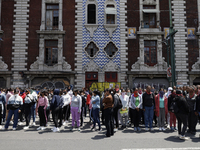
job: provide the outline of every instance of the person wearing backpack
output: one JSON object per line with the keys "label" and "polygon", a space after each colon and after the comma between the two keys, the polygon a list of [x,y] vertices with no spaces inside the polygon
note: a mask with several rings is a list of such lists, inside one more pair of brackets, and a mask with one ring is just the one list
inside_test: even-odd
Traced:
{"label": "person wearing backpack", "polygon": [[[181,140],[187,140],[189,139],[185,137],[185,132],[187,128],[187,121],[189,120],[187,120],[189,112],[189,107],[187,102],[185,98],[183,97],[182,92],[181,90],[176,90],[176,95],[174,99],[174,104],[173,106],[174,112],[178,121],[178,134],[180,135],[178,135]],[[183,127],[181,129],[181,127],[183,123]]]}
{"label": "person wearing backpack", "polygon": [[141,131],[140,127],[139,129],[139,123],[141,118],[141,114],[140,112],[142,111],[140,111],[142,104],[142,97],[143,96],[139,95],[138,90],[138,88],[134,88],[133,90],[134,92],[131,97],[130,102],[130,109],[129,109],[131,112],[130,111],[131,115],[132,118],[130,119],[133,121],[134,125],[134,131]]}
{"label": "person wearing backpack", "polygon": [[196,133],[196,127],[198,119],[198,113],[196,108],[197,104],[196,105],[197,98],[197,94],[196,96],[195,91],[193,87],[190,87],[189,92],[189,93],[186,97],[187,102],[189,106],[190,110],[188,117],[188,128],[189,128],[187,132],[192,134],[195,135]]}
{"label": "person wearing backpack", "polygon": [[[176,117],[174,113],[173,106],[173,99],[175,98],[176,94],[176,90],[172,90],[172,92],[170,96],[169,94],[168,101],[168,111],[170,115],[170,128],[172,131],[176,131],[177,130],[176,125]],[[173,127],[172,125],[173,123]]]}

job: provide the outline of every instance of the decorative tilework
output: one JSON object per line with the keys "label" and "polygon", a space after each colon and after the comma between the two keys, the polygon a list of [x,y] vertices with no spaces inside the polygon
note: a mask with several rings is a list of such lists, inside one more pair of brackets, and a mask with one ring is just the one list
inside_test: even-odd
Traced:
{"label": "decorative tilework", "polygon": [[105,54],[104,51],[105,46],[111,41],[117,46],[118,50],[117,55],[113,58],[113,62],[117,64],[120,69],[121,58],[120,57],[120,0],[115,0],[117,9],[117,23],[118,27],[117,28],[114,32],[112,38],[109,37],[109,34],[105,29],[103,25],[104,25],[104,21],[105,5],[106,0],[96,0],[98,4],[98,23],[99,27],[98,28],[94,33],[93,39],[92,37],[91,39],[90,34],[84,26],[86,23],[86,4],[87,0],[83,0],[83,42],[82,64],[83,68],[88,62],[89,64],[90,60],[85,53],[84,49],[86,46],[90,41],[94,41],[97,45],[100,51],[96,57],[94,58],[93,59],[96,64],[102,69],[110,60]]}

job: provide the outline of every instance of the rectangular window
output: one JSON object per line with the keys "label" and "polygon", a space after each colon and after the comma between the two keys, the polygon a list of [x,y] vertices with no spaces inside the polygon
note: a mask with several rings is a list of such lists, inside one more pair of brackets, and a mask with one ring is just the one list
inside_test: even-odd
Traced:
{"label": "rectangular window", "polygon": [[153,65],[157,64],[157,42],[155,41],[144,41],[144,63],[150,66],[155,66]]}
{"label": "rectangular window", "polygon": [[49,30],[54,30],[58,29],[59,15],[59,5],[47,5],[46,8],[46,29]]}
{"label": "rectangular window", "polygon": [[105,23],[110,24],[115,24],[115,15],[113,14],[108,14],[106,15],[107,19],[107,22]]}
{"label": "rectangular window", "polygon": [[96,24],[96,5],[94,4],[89,4],[88,7],[88,13],[87,11],[88,15],[88,24]]}
{"label": "rectangular window", "polygon": [[118,79],[116,78],[118,78],[117,73],[118,72],[106,72],[105,75],[105,82],[117,82]]}
{"label": "rectangular window", "polygon": [[143,14],[144,28],[156,28],[156,15],[155,11],[156,7],[155,5],[145,5],[144,4],[143,9],[149,11],[147,10],[152,11],[154,11],[154,14],[153,12],[149,13],[145,13]]}
{"label": "rectangular window", "polygon": [[45,55],[45,64],[49,66],[52,66],[58,63],[58,41],[45,41],[45,50],[46,48]]}

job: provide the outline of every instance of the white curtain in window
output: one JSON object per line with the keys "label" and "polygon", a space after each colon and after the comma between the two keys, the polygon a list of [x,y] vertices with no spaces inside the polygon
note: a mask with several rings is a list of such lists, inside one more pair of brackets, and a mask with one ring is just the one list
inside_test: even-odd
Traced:
{"label": "white curtain in window", "polygon": [[106,8],[105,11],[106,14],[117,14],[117,12],[116,8]]}
{"label": "white curtain in window", "polygon": [[52,11],[46,11],[46,29],[48,30],[52,30],[53,22],[53,16]]}

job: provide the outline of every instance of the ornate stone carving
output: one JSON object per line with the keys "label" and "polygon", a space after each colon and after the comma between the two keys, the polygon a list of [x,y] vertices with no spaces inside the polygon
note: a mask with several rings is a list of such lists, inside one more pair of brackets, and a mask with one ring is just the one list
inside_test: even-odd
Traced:
{"label": "ornate stone carving", "polygon": [[65,71],[71,71],[71,65],[69,64],[65,61],[65,57],[63,57],[62,70]]}
{"label": "ornate stone carving", "polygon": [[90,37],[93,37],[94,33],[97,29],[99,25],[91,24],[86,24],[85,27],[90,33]]}
{"label": "ornate stone carving", "polygon": [[114,71],[115,71],[115,72],[120,70],[118,66],[111,60],[111,61],[104,66],[103,70],[104,72],[108,71],[112,71],[110,72]]}
{"label": "ornate stone carving", "polygon": [[94,71],[100,72],[101,70],[96,63],[92,60],[84,67],[83,68],[83,72],[89,71],[87,72]]}
{"label": "ornate stone carving", "polygon": [[117,24],[105,24],[104,27],[108,32],[111,39],[113,33],[117,28]]}
{"label": "ornate stone carving", "polygon": [[141,61],[140,57],[138,57],[138,61],[134,64],[132,66],[132,71],[139,70],[140,70],[140,65],[142,61]]}
{"label": "ornate stone carving", "polygon": [[2,61],[2,56],[0,56],[0,70],[3,71],[8,71],[7,67],[8,69],[8,65]]}
{"label": "ornate stone carving", "polygon": [[200,71],[200,57],[198,57],[198,61],[194,64],[192,66],[192,71]]}
{"label": "ornate stone carving", "polygon": [[39,70],[39,61],[37,56],[36,58],[37,59],[33,64],[32,63],[30,67],[31,69],[29,70]]}

